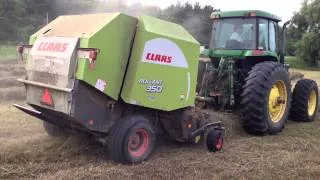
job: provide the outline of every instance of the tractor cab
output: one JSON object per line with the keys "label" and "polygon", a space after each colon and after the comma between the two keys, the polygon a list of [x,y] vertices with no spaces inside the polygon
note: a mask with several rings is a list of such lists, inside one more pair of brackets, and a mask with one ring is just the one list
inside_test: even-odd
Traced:
{"label": "tractor cab", "polygon": [[276,62],[280,56],[280,29],[277,23],[282,20],[278,17],[269,13],[261,11],[229,11],[225,12],[215,12],[210,16],[213,20],[212,34],[210,44],[209,57],[236,57],[245,59],[246,57],[257,56],[268,56]]}

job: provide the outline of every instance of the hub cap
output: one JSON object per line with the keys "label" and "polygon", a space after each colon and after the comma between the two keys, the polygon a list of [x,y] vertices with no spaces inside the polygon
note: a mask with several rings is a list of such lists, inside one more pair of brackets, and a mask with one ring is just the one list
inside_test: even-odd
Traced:
{"label": "hub cap", "polygon": [[308,104],[308,114],[309,116],[313,116],[316,110],[317,104],[317,95],[315,90],[312,90],[309,95]]}
{"label": "hub cap", "polygon": [[221,136],[219,134],[216,139],[216,144],[215,145],[217,150],[223,149],[222,148],[223,144],[223,140]]}
{"label": "hub cap", "polygon": [[276,123],[280,121],[284,115],[287,103],[287,90],[286,86],[284,82],[279,80],[273,85],[270,91],[269,98],[268,106],[270,119],[274,122]]}
{"label": "hub cap", "polygon": [[129,138],[128,145],[128,152],[129,152],[131,156],[138,157],[142,156],[147,150],[149,146],[149,136],[148,132],[144,129],[139,129],[134,133],[136,134],[132,134]]}

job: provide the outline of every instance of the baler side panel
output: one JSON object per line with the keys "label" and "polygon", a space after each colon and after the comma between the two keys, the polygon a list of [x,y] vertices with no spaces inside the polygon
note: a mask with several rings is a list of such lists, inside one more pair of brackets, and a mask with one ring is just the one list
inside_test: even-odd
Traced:
{"label": "baler side panel", "polygon": [[125,71],[128,61],[131,48],[131,43],[134,37],[135,32],[136,28],[137,19],[126,15],[121,14],[111,22],[94,34],[87,40],[80,40],[80,48],[99,48],[100,52],[98,55],[94,68],[90,69],[88,60],[83,59],[79,59],[78,63],[78,67],[76,75],[76,79],[82,80],[86,82],[95,88],[99,81],[105,82],[105,89],[99,89],[112,98],[118,100],[119,95],[124,76]]}
{"label": "baler side panel", "polygon": [[[122,99],[127,103],[166,111],[170,111],[194,105],[197,77],[198,59],[200,52],[200,48],[198,42],[188,41],[182,39],[164,36],[160,33],[149,32],[143,29],[143,23],[140,19],[134,42],[134,44],[124,84],[121,95]],[[155,59],[156,56],[163,60],[155,61],[149,59]],[[166,27],[164,23],[164,28],[170,28],[170,25]]]}

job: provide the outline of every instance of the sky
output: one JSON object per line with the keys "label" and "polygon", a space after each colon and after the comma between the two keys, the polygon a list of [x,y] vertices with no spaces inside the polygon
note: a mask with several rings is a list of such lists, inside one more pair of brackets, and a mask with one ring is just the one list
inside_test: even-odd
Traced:
{"label": "sky", "polygon": [[[189,2],[191,3],[200,2],[201,6],[207,4],[212,6],[223,11],[232,10],[264,10],[279,16],[285,21],[289,20],[292,16],[294,11],[299,11],[301,4],[302,0],[292,0],[288,1],[284,0],[131,0],[126,2],[134,3],[139,2],[145,5],[155,5],[159,7],[164,8],[179,1],[182,3]],[[125,1],[127,0],[122,0]]]}

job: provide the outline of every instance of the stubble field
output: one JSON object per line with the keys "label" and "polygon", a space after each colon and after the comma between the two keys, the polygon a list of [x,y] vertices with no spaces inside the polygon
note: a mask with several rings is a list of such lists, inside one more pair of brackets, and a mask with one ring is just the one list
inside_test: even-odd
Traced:
{"label": "stubble field", "polygon": [[[105,148],[98,143],[84,137],[72,137],[56,139],[49,137],[42,128],[42,122],[23,113],[12,107],[12,103],[24,104],[25,92],[24,86],[14,80],[23,77],[25,73],[22,63],[16,60],[0,60],[0,179],[125,179],[319,179],[320,175],[320,117],[317,121],[310,123],[300,123],[289,120],[282,134],[277,135],[260,137],[249,135],[239,126],[239,119],[237,115],[225,113],[210,113],[211,120],[220,120],[225,123],[226,129],[225,146],[222,152],[214,154],[208,153],[203,144],[194,146],[181,144],[164,140],[159,137],[156,150],[147,162],[133,166],[120,165],[110,160]],[[315,79],[320,85],[320,72],[293,70],[304,73],[307,77]]]}

